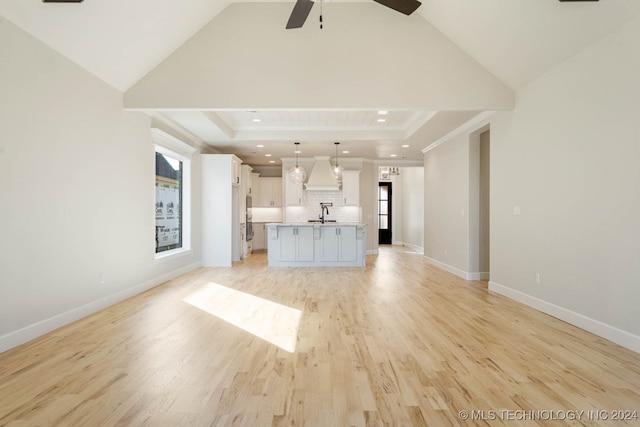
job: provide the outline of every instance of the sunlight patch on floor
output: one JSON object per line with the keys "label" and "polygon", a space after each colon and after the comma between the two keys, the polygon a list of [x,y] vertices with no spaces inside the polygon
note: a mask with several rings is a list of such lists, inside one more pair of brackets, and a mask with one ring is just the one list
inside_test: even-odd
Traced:
{"label": "sunlight patch on floor", "polygon": [[187,296],[182,300],[235,326],[284,350],[291,353],[295,352],[299,326],[302,315],[302,311],[214,283],[208,283],[201,289]]}

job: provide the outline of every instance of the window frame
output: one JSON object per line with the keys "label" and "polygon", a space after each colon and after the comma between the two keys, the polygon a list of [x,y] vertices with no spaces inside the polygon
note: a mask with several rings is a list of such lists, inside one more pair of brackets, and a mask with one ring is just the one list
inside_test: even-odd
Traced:
{"label": "window frame", "polygon": [[[152,240],[153,246],[154,260],[158,261],[170,259],[187,254],[192,253],[192,173],[192,158],[197,149],[157,128],[152,128],[153,158],[154,169],[153,174],[153,209],[154,227],[152,228],[153,236]],[[182,192],[181,221],[182,247],[168,250],[160,252],[156,252],[155,238],[155,226],[156,180],[155,160],[156,152],[182,162]]]}

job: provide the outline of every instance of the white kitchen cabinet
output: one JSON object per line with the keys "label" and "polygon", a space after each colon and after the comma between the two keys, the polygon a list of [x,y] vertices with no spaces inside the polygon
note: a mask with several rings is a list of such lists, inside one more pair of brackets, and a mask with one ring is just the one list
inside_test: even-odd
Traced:
{"label": "white kitchen cabinet", "polygon": [[241,176],[240,181],[242,192],[245,195],[252,196],[252,167],[248,165],[241,165]]}
{"label": "white kitchen cabinet", "polygon": [[299,227],[279,227],[280,250],[279,259],[284,262],[299,261],[313,261],[314,255],[313,226],[301,226]]}
{"label": "white kitchen cabinet", "polygon": [[284,178],[285,198],[285,206],[304,206],[303,191],[303,183],[295,183],[288,179],[289,178]]}
{"label": "white kitchen cabinet", "polygon": [[325,226],[320,228],[321,235],[320,240],[320,260],[324,262],[331,262],[342,261],[349,262],[356,261],[357,257],[356,232],[357,226]]}
{"label": "white kitchen cabinet", "polygon": [[259,186],[260,182],[259,180],[260,175],[261,174],[252,172],[251,175],[251,193],[253,200],[254,206],[258,201],[260,187]]}
{"label": "white kitchen cabinet", "polygon": [[360,204],[359,196],[360,192],[360,180],[359,182],[360,175],[360,171],[356,170],[344,170],[342,177],[342,188],[343,206],[359,206]]}
{"label": "white kitchen cabinet", "polygon": [[253,223],[253,228],[254,236],[252,241],[253,243],[253,251],[255,252],[259,251],[263,251],[267,249],[266,235],[266,223]]}
{"label": "white kitchen cabinet", "polygon": [[235,185],[240,185],[241,177],[241,168],[242,160],[234,156],[232,158],[233,165],[232,163],[232,184]]}
{"label": "white kitchen cabinet", "polygon": [[259,179],[259,191],[257,204],[253,204],[257,207],[282,207],[282,178],[266,177]]}
{"label": "white kitchen cabinet", "polygon": [[364,267],[366,263],[366,226],[362,224],[308,224],[268,224],[266,228],[267,232],[268,262],[270,267]]}
{"label": "white kitchen cabinet", "polygon": [[202,265],[207,266],[231,266],[233,261],[240,261],[242,238],[240,231],[240,186],[236,184],[234,171],[236,164],[241,165],[241,160],[233,155],[219,154],[204,154],[201,158],[202,170],[201,174],[202,208]]}
{"label": "white kitchen cabinet", "polygon": [[[239,206],[239,220],[240,224],[246,224],[247,218],[247,198],[250,194],[251,176],[251,166],[245,165],[241,165],[240,189]],[[243,254],[247,253],[243,250]]]}

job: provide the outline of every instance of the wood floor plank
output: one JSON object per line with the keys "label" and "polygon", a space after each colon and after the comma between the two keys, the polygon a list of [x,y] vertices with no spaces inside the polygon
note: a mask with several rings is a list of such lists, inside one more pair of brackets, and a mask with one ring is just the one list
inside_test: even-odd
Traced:
{"label": "wood floor plank", "polygon": [[[487,290],[486,282],[466,282],[429,264],[421,255],[396,247],[382,248],[379,256],[368,256],[366,268],[268,268],[265,254],[255,255],[231,268],[202,268],[0,355],[0,426],[323,426],[468,426],[549,425],[545,420],[526,418],[542,411],[591,411],[591,415],[621,409],[640,412],[640,355]],[[640,421],[609,419],[556,420],[552,425],[639,426]]]}

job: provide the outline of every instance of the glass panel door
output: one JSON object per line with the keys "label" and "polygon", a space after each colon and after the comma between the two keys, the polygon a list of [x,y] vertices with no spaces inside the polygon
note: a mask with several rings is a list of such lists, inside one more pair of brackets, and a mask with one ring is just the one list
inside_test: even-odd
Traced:
{"label": "glass panel door", "polygon": [[391,205],[391,196],[392,186],[391,182],[379,182],[378,197],[378,208],[379,240],[379,244],[391,244],[392,240],[391,233],[392,235],[391,224],[391,212],[392,214]]}

